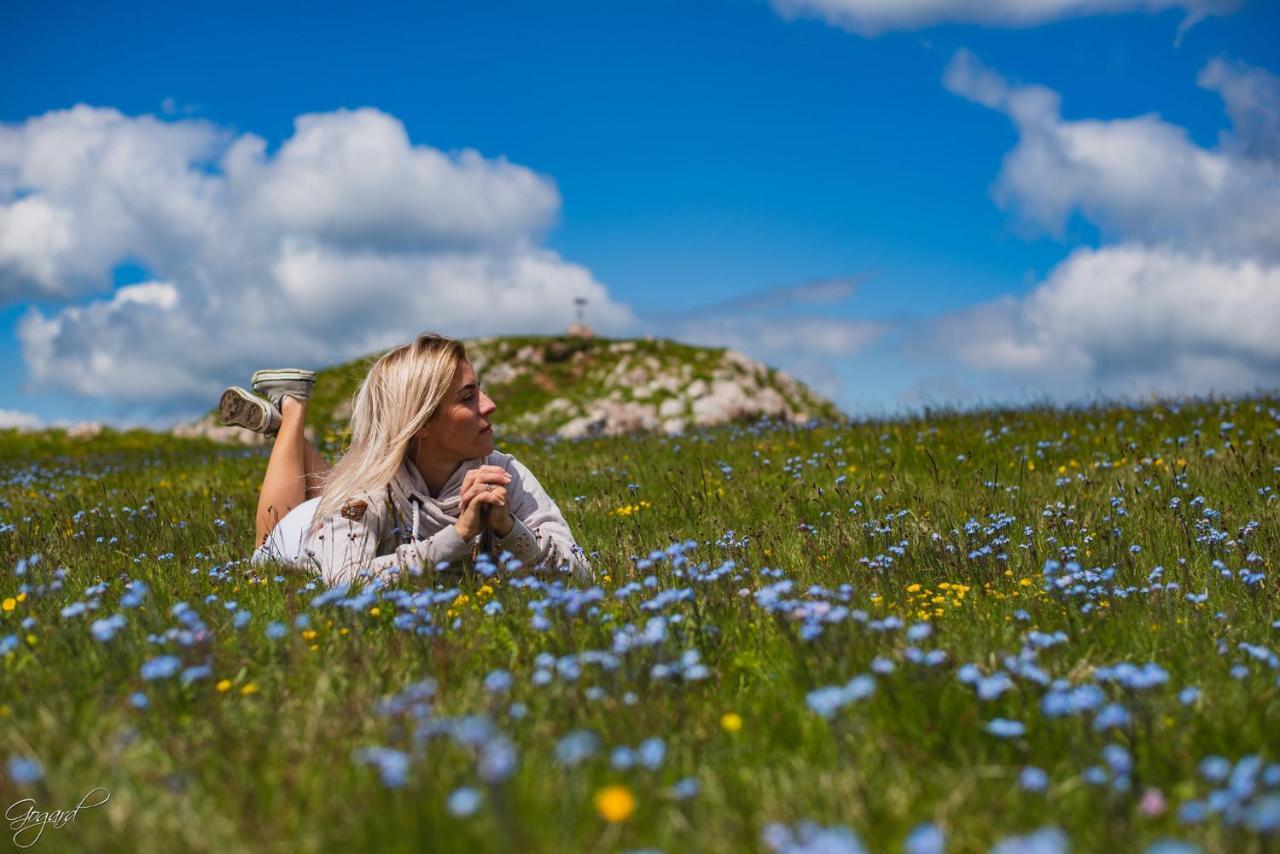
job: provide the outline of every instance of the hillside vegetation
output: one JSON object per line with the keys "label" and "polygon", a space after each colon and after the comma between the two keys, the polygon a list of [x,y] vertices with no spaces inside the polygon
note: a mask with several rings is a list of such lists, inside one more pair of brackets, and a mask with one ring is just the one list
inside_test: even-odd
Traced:
{"label": "hillside vegetation", "polygon": [[[1280,409],[1269,399],[1087,409],[987,412],[869,423],[755,424],[573,441],[504,442],[555,496],[597,571],[588,589],[484,565],[392,585],[329,590],[295,569],[246,563],[265,449],[110,431],[83,442],[58,433],[0,436],[0,798],[68,810],[97,786],[111,798],[42,836],[50,850],[383,851],[591,851],[904,850],[1137,851],[1170,839],[1220,853],[1273,851],[1280,831],[1280,627],[1275,566],[1280,549]],[[509,387],[508,412],[540,413],[560,392],[528,381]],[[332,414],[358,366],[322,378]],[[554,387],[575,368],[572,356],[542,364]],[[489,376],[504,363],[476,348]]]}
{"label": "hillside vegetation", "polygon": [[[829,420],[841,418],[838,408],[785,374],[725,348],[705,348],[663,339],[620,340],[555,336],[511,336],[467,340],[466,348],[487,393],[500,405],[495,430],[509,436],[617,434],[645,430],[669,432],[764,416],[800,422],[811,418]],[[308,419],[316,429],[341,428],[350,416],[350,401],[378,353],[371,356],[319,372]]]}

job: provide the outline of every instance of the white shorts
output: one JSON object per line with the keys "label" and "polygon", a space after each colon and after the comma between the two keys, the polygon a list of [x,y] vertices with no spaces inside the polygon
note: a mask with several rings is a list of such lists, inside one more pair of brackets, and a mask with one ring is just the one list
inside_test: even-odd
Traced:
{"label": "white shorts", "polygon": [[321,499],[317,497],[306,501],[294,508],[283,518],[275,526],[264,545],[256,549],[251,558],[251,562],[274,560],[290,563],[298,563],[301,556],[303,544]]}

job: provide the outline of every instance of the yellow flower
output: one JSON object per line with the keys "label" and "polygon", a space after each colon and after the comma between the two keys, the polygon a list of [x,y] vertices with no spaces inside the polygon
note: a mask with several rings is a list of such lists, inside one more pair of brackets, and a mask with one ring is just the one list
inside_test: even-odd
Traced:
{"label": "yellow flower", "polygon": [[918,583],[914,583],[907,586],[906,589],[907,592],[912,593],[918,592],[921,588],[921,585]]}
{"label": "yellow flower", "polygon": [[369,609],[369,614],[375,617],[379,616],[381,612],[379,607],[375,606]]}
{"label": "yellow flower", "polygon": [[215,687],[218,692],[225,692],[230,689],[232,683],[230,679],[224,678],[217,683]]}
{"label": "yellow flower", "polygon": [[255,683],[249,682],[244,685],[240,690],[240,693],[245,696],[251,695],[257,693],[258,689]]}
{"label": "yellow flower", "polygon": [[636,806],[635,798],[626,786],[616,784],[605,787],[597,792],[594,797],[594,804],[599,815],[608,822],[615,823],[625,821],[632,813]]}
{"label": "yellow flower", "polygon": [[16,606],[16,599],[9,597],[4,599],[1,606],[5,612],[12,612]]}
{"label": "yellow flower", "polygon": [[740,715],[734,712],[727,712],[720,718],[720,725],[727,733],[735,733],[742,729],[743,721]]}
{"label": "yellow flower", "polygon": [[316,636],[316,631],[308,629],[302,632],[302,636],[304,640],[313,640]]}

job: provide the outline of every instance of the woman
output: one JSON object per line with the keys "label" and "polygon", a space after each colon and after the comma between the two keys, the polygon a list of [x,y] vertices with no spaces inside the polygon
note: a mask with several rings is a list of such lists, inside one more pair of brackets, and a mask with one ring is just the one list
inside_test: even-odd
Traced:
{"label": "woman", "polygon": [[347,452],[331,470],[303,434],[306,407],[315,374],[297,370],[260,371],[254,375],[253,388],[267,400],[234,386],[224,391],[219,408],[222,421],[276,436],[256,509],[257,559],[272,558],[314,567],[329,585],[349,582],[360,576],[390,577],[407,570],[417,575],[474,557],[482,548],[494,556],[509,551],[528,568],[548,572],[570,572],[577,581],[590,581],[591,571],[562,514],[527,468],[513,457],[494,450],[490,417],[497,407],[481,390],[461,342],[428,332],[380,357],[356,394],[351,420],[352,438]]}

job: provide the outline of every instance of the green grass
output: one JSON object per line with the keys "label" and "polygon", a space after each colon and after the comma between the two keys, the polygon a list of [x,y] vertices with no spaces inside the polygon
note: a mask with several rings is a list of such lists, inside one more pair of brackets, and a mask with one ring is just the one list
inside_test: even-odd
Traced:
{"label": "green grass", "polygon": [[[1001,838],[1053,824],[1081,851],[1140,850],[1155,839],[1182,838],[1214,851],[1272,851],[1277,841],[1248,828],[1246,817],[1279,792],[1258,781],[1238,820],[1178,821],[1178,808],[1216,788],[1196,770],[1206,756],[1280,761],[1278,671],[1238,645],[1275,649],[1279,404],[1268,399],[1132,408],[931,414],[928,418],[799,429],[728,428],[684,436],[505,445],[539,476],[594,559],[603,596],[572,614],[559,593],[471,574],[438,586],[460,591],[422,609],[435,633],[422,635],[395,627],[401,593],[380,590],[357,608],[313,604],[306,576],[246,565],[264,453],[132,432],[76,441],[59,434],[0,433],[0,593],[0,636],[17,644],[0,659],[0,759],[37,758],[44,778],[26,785],[0,779],[0,801],[34,798],[41,809],[70,808],[95,785],[110,790],[111,801],[42,836],[53,849],[142,850],[755,850],[769,822],[847,825],[873,850],[896,850],[916,825],[936,822],[952,851],[984,850]],[[1030,659],[1051,678],[1096,684],[1131,717],[1127,727],[1096,732],[1094,711],[1049,718],[1040,707],[1047,688],[1019,675],[997,699],[983,700],[956,675],[969,662],[991,675],[1023,649],[1030,630],[1067,636]],[[519,765],[507,780],[486,784],[477,770],[477,750],[444,737],[414,741],[427,722],[481,714],[515,746]],[[537,686],[535,658],[610,650],[620,629],[664,615],[668,637]],[[808,692],[869,672],[876,658],[894,662],[894,672],[875,676],[875,693],[824,719],[805,703]],[[1115,576],[1090,596],[1046,592],[1044,561],[1068,555]],[[847,607],[867,614],[827,623],[808,641],[794,613],[847,583]],[[384,745],[411,756],[404,786],[390,788],[354,751]],[[1141,690],[1095,679],[1099,666],[1157,663],[1169,680]],[[438,686],[422,716],[379,713],[380,701],[430,677]],[[1112,743],[1133,758],[1127,791],[1085,781]],[[661,737],[666,754],[657,770],[611,768],[610,751]],[[142,663],[166,653],[213,671],[208,679],[142,679]],[[625,785],[637,804],[625,821],[611,825],[597,814],[592,797],[608,784]],[[558,740],[579,729],[596,734],[601,750],[573,769],[556,762]],[[718,578],[693,582],[669,560],[639,565],[653,550],[694,540],[690,560]],[[654,678],[653,665],[678,659],[696,649],[708,671],[701,681]],[[207,630],[186,645],[167,637],[175,603],[187,602]],[[468,819],[451,816],[445,802],[462,785],[483,793],[482,807]],[[783,613],[763,607],[755,593],[784,579],[793,582]],[[905,629],[876,631],[886,617],[931,624],[932,636],[912,643]],[[994,717],[1024,722],[1026,735],[1003,740],[982,729]],[[94,640],[91,624],[118,612],[128,621],[109,641]],[[1047,792],[1022,791],[1017,778],[1026,765],[1048,773]],[[663,590],[689,589],[693,596],[653,611],[641,606]],[[151,591],[139,608],[119,605],[129,581],[144,580]],[[483,681],[496,668],[512,673],[511,691],[492,696]],[[913,663],[911,648],[946,651],[945,664]],[[1157,790],[1168,807],[1154,816],[1140,807],[1146,791]],[[1179,590],[1149,589],[1148,574],[1158,565]],[[698,795],[678,800],[671,787],[685,777],[698,781]],[[227,601],[253,616],[237,631]],[[271,621],[289,627],[278,641],[264,634]],[[42,558],[18,577],[17,562],[36,553]],[[721,726],[726,712],[742,718],[736,733]],[[1178,700],[1187,685],[1202,691],[1190,705]],[[1238,573],[1244,568],[1266,577],[1250,585]],[[150,700],[145,711],[129,703],[136,691]],[[74,601],[97,606],[64,618]],[[535,630],[533,604],[548,622]]]}

